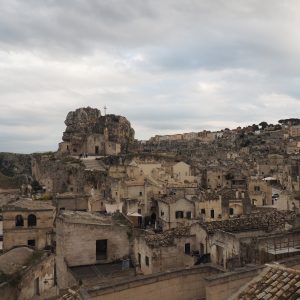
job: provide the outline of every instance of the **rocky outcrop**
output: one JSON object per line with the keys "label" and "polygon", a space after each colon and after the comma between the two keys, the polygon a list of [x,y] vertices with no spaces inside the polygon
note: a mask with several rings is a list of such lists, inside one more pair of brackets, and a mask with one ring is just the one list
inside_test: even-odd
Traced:
{"label": "rocky outcrop", "polygon": [[8,153],[0,153],[0,188],[5,189],[15,188],[19,188],[22,183],[28,184],[31,180],[31,155],[22,154]]}
{"label": "rocky outcrop", "polygon": [[99,134],[103,135],[107,134],[108,141],[117,143],[121,144],[122,152],[126,152],[129,144],[133,142],[134,138],[134,131],[131,126],[130,122],[123,116],[110,115],[102,116],[100,110],[95,108],[87,107],[85,108],[80,108],[68,113],[67,117],[65,121],[66,126],[67,126],[62,138],[64,142],[68,142],[73,145],[81,145],[85,142],[87,137],[92,134]]}

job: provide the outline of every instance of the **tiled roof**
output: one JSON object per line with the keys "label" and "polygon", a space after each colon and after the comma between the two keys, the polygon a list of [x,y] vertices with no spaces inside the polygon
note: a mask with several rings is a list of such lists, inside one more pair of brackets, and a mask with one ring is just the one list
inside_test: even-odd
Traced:
{"label": "tiled roof", "polygon": [[175,239],[176,238],[178,238],[186,236],[190,236],[190,227],[186,226],[184,227],[179,227],[165,231],[166,232],[155,234],[146,234],[145,236],[145,240],[148,246],[153,247],[166,247],[172,245],[174,245]]}
{"label": "tiled roof", "polygon": [[228,232],[240,232],[254,230],[259,230],[268,231],[273,230],[279,228],[284,228],[286,222],[294,219],[295,215],[293,212],[272,211],[264,214],[255,214],[243,217],[226,220],[220,221],[207,222],[200,224],[209,234],[213,234],[217,230],[222,230]]}
{"label": "tiled roof", "polygon": [[269,300],[283,300],[287,299],[292,300],[300,299],[300,271],[288,268],[278,265],[268,265],[267,271],[256,280],[247,285],[247,287],[240,293],[236,299],[243,300],[254,300],[258,299]]}

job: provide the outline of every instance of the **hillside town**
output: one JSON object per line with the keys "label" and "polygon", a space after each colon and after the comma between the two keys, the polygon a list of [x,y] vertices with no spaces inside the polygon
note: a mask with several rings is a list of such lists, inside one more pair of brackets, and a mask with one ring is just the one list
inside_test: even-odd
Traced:
{"label": "hillside town", "polygon": [[0,299],[86,299],[104,300],[123,299],[152,299],[159,296],[164,299],[211,300],[242,299],[300,299],[300,119],[282,119],[276,124],[269,124],[265,121],[245,127],[167,135],[157,135],[146,141],[135,140],[135,132],[127,118],[103,112],[96,108],[84,107],[68,113],[65,122],[66,127],[57,151],[27,155],[0,153],[0,249]]}

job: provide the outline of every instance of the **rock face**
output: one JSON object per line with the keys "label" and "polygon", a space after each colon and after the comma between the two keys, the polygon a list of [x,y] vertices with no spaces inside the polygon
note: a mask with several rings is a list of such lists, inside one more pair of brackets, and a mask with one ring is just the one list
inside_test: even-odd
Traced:
{"label": "rock face", "polygon": [[22,154],[8,153],[0,153],[0,189],[19,188],[21,184],[25,183],[26,184],[30,183],[31,177],[31,155]]}
{"label": "rock face", "polygon": [[[126,152],[129,144],[133,142],[134,138],[134,132],[129,121],[125,117],[113,115],[102,116],[100,110],[95,108],[87,107],[85,108],[80,108],[68,113],[65,123],[67,127],[63,135],[63,141],[68,144],[68,149],[71,149],[71,153],[75,147],[77,153],[82,152],[88,152],[89,146],[84,144],[90,143],[91,137],[95,140],[99,138],[99,144],[112,143],[120,144],[121,152]],[[103,147],[99,145],[100,148]]]}

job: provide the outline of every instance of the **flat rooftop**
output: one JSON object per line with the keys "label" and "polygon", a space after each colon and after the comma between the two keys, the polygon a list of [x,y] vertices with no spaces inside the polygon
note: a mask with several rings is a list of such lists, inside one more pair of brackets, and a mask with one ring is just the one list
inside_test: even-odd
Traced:
{"label": "flat rooftop", "polygon": [[51,211],[56,209],[55,208],[49,201],[41,201],[24,198],[7,204],[2,207],[2,211],[25,211],[23,210],[30,211],[34,211],[32,210],[39,211],[43,211],[47,210]]}
{"label": "flat rooftop", "polygon": [[107,226],[115,224],[122,226],[123,225],[124,226],[129,225],[129,223],[121,214],[112,216],[110,215],[105,215],[98,213],[80,211],[62,210],[64,211],[60,211],[58,218],[64,220],[64,222],[80,224],[94,225],[98,225]]}
{"label": "flat rooftop", "polygon": [[108,284],[114,284],[122,282],[127,280],[131,278],[135,278],[135,269],[130,267],[125,269],[122,261],[117,263],[101,264],[87,266],[83,266],[73,267],[70,268],[74,276],[77,280],[81,280],[84,286],[89,287],[96,286],[94,285],[101,286],[105,286]]}

